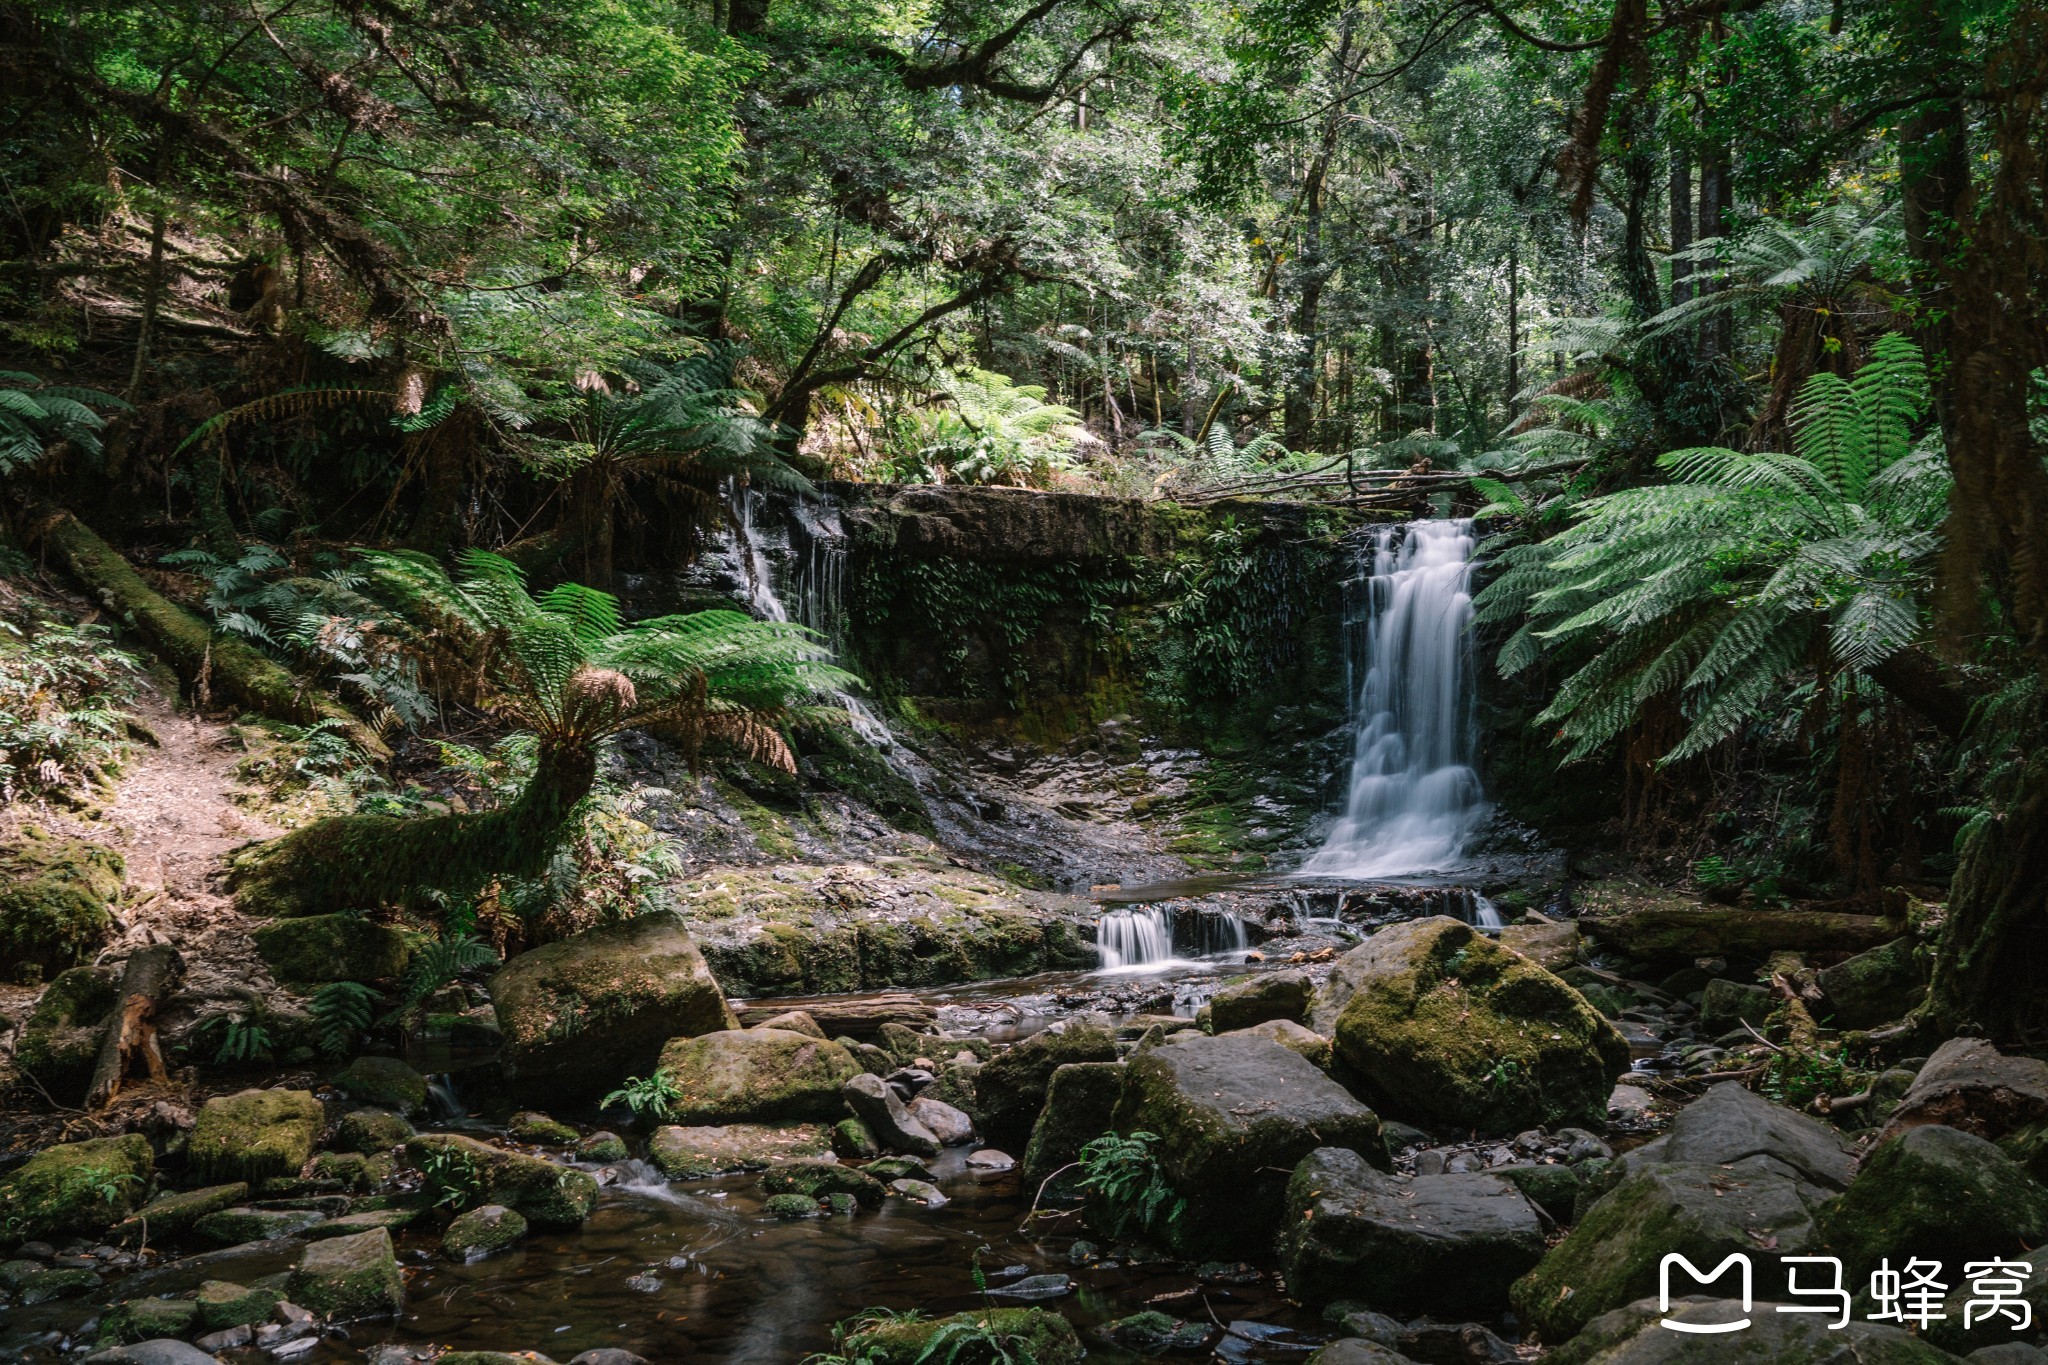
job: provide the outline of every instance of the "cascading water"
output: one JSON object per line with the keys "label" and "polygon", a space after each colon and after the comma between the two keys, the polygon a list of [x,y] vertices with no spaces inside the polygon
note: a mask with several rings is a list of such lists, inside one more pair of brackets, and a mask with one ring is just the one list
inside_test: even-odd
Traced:
{"label": "cascading water", "polygon": [[1234,911],[1203,908],[1186,923],[1169,907],[1143,906],[1104,912],[1097,921],[1097,941],[1100,965],[1104,969],[1172,964],[1183,960],[1176,951],[1176,941],[1183,941],[1196,958],[1243,952],[1248,946],[1248,937],[1241,918]]}
{"label": "cascading water", "polygon": [[1302,868],[1309,874],[1354,878],[1380,878],[1446,869],[1459,864],[1465,842],[1487,813],[1473,761],[1475,719],[1467,677],[1470,660],[1471,571],[1475,537],[1471,520],[1424,521],[1376,531],[1360,574],[1347,583],[1347,670],[1353,680],[1355,747],[1345,810],[1320,849]]}

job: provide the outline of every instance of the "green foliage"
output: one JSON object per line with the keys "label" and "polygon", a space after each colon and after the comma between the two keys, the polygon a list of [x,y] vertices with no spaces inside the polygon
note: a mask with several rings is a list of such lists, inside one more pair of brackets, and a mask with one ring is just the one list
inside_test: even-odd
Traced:
{"label": "green foliage", "polygon": [[95,409],[125,409],[129,406],[116,396],[88,388],[50,384],[24,372],[0,370],[0,477],[33,466],[53,443],[68,442],[91,457],[101,454],[100,434],[106,421]]}
{"label": "green foliage", "polygon": [[1001,1330],[987,1320],[947,1322],[935,1331],[917,1357],[916,1365],[1037,1365],[1037,1358],[1032,1340],[1027,1334]]}
{"label": "green foliage", "polygon": [[1758,1091],[1774,1102],[1802,1109],[1820,1094],[1844,1095],[1860,1088],[1869,1078],[1853,1071],[1845,1049],[1788,1047],[1771,1053],[1757,1082]]}
{"label": "green foliage", "polygon": [[676,1102],[682,1097],[680,1090],[665,1072],[658,1070],[646,1077],[630,1077],[617,1089],[606,1095],[601,1102],[601,1108],[623,1103],[641,1123],[668,1119]]}
{"label": "green foliage", "polygon": [[137,659],[112,644],[110,628],[94,624],[72,625],[45,619],[14,621],[0,619],[0,805],[25,797],[109,787],[128,750],[130,718],[126,709],[136,691]]}
{"label": "green foliage", "polygon": [[1124,1136],[1109,1132],[1085,1145],[1080,1153],[1080,1184],[1088,1193],[1092,1210],[1100,1210],[1106,1232],[1119,1238],[1131,1235],[1162,1235],[1183,1217],[1187,1201],[1176,1194],[1161,1170],[1152,1146],[1159,1140],[1156,1134],[1140,1131]]}
{"label": "green foliage", "polygon": [[323,984],[314,991],[309,1003],[309,1012],[313,1020],[317,1045],[327,1056],[336,1057],[348,1054],[371,1026],[374,1006],[379,997],[375,990],[359,982],[337,981]]}
{"label": "green foliage", "polygon": [[422,947],[414,955],[399,988],[396,1002],[386,1018],[409,1020],[422,1003],[466,972],[495,964],[499,959],[497,950],[471,933],[448,933]]}
{"label": "green foliage", "polygon": [[268,1026],[267,1015],[259,1006],[252,1004],[239,1013],[216,1013],[203,1020],[194,1032],[194,1042],[201,1047],[212,1045],[211,1061],[217,1066],[247,1066],[272,1060],[275,1040]]}
{"label": "green foliage", "polygon": [[432,1194],[434,1207],[460,1212],[482,1204],[485,1197],[483,1174],[470,1154],[451,1144],[432,1148],[420,1159],[419,1166],[427,1193]]}
{"label": "green foliage", "polygon": [[891,472],[904,480],[1045,487],[1072,466],[1072,451],[1085,432],[1074,409],[1045,402],[1048,390],[1042,385],[1018,385],[1002,374],[971,368],[942,373],[935,382],[938,404],[906,414],[892,434]]}

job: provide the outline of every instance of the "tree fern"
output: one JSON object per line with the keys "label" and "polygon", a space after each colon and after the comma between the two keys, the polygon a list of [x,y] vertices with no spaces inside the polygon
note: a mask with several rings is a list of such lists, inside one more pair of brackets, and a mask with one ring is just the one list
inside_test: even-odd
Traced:
{"label": "tree fern", "polygon": [[100,434],[106,422],[96,409],[125,409],[129,405],[113,395],[92,389],[44,383],[31,373],[0,370],[0,476],[36,463],[49,445],[65,440],[90,455],[101,452]]}

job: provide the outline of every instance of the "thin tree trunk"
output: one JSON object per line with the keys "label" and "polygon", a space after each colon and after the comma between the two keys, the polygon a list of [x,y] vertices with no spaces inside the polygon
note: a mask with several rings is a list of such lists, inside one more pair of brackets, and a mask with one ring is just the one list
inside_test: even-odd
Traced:
{"label": "thin tree trunk", "polygon": [[137,400],[150,363],[154,336],[164,290],[164,253],[168,214],[160,204],[152,214],[150,255],[145,279],[145,289],[134,360],[125,397],[132,402]]}
{"label": "thin tree trunk", "polygon": [[1673,307],[1693,297],[1689,281],[1693,269],[1692,262],[1679,255],[1694,245],[1691,164],[1687,152],[1675,142],[1670,150],[1669,187],[1669,234],[1672,257],[1670,264],[1670,296]]}
{"label": "thin tree trunk", "polygon": [[100,1109],[115,1100],[139,1061],[153,1083],[168,1084],[168,1076],[153,1019],[159,1006],[175,985],[183,963],[170,945],[154,945],[134,951],[127,960],[116,1008],[108,1017],[93,1077],[87,1093],[87,1108]]}
{"label": "thin tree trunk", "polygon": [[1510,422],[1514,417],[1517,398],[1520,392],[1519,354],[1520,338],[1519,315],[1519,276],[1518,243],[1512,236],[1509,243],[1507,260],[1508,276],[1506,390],[1505,408]]}

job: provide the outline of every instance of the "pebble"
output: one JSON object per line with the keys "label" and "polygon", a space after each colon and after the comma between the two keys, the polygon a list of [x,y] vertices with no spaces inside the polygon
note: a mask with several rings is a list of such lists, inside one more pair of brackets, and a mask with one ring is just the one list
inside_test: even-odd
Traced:
{"label": "pebble", "polygon": [[627,1288],[637,1293],[649,1294],[658,1293],[663,1287],[663,1281],[654,1273],[643,1273],[629,1278],[625,1283]]}

